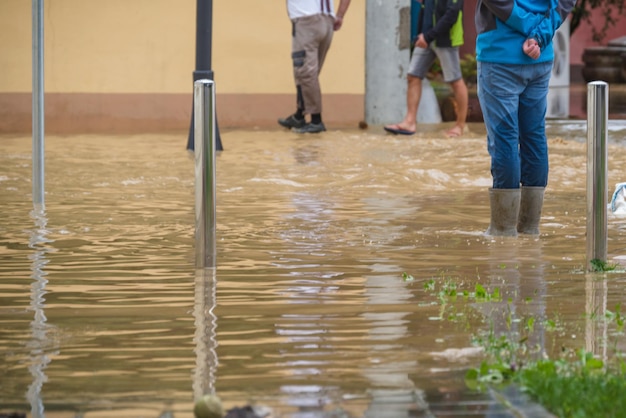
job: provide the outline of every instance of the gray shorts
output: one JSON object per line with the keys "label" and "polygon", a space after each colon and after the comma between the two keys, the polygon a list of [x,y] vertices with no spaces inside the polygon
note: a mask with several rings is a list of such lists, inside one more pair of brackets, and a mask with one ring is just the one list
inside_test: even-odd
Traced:
{"label": "gray shorts", "polygon": [[443,72],[444,81],[449,83],[461,79],[462,75],[460,64],[459,47],[441,47],[443,48],[429,46],[425,49],[417,47],[414,48],[410,62],[408,74],[419,78],[423,80],[436,58],[438,58]]}

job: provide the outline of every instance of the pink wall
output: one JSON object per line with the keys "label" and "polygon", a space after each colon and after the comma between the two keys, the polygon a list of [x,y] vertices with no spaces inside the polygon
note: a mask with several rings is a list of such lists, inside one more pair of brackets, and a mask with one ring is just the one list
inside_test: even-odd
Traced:
{"label": "pink wall", "polygon": [[[570,38],[570,64],[577,65],[582,65],[582,56],[585,48],[592,46],[597,46],[606,45],[611,40],[622,36],[626,36],[626,16],[621,16],[616,25],[612,26],[608,32],[606,37],[602,42],[598,43],[592,40],[591,27],[588,23],[582,22]],[[600,11],[596,10],[592,13],[593,24],[598,27],[603,24],[603,19]]]}
{"label": "pink wall", "polygon": [[465,44],[461,47],[460,51],[461,59],[466,54],[475,52],[475,45],[476,33],[474,19],[475,11],[477,0],[465,0],[464,3],[463,17],[464,31],[464,38]]}

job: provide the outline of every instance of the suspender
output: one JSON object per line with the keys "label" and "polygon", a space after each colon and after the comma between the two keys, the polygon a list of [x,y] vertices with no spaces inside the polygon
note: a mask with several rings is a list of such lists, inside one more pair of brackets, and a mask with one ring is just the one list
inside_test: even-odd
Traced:
{"label": "suspender", "polygon": [[322,13],[332,13],[330,5],[330,0],[320,0],[320,6]]}

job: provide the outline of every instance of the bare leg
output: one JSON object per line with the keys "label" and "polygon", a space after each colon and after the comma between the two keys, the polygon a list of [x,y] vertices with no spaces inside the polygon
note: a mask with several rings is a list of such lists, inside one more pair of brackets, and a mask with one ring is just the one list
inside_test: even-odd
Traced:
{"label": "bare leg", "polygon": [[417,111],[421,97],[422,89],[422,79],[409,75],[407,78],[408,82],[406,99],[407,105],[407,110],[404,118],[401,123],[386,126],[387,128],[400,129],[411,132],[415,132],[417,123],[416,121]]}
{"label": "bare leg", "polygon": [[457,117],[455,126],[447,132],[447,135],[453,137],[457,137],[463,134],[467,117],[468,105],[468,93],[466,85],[463,79],[461,79],[454,81],[450,84],[453,90],[457,107],[456,111]]}

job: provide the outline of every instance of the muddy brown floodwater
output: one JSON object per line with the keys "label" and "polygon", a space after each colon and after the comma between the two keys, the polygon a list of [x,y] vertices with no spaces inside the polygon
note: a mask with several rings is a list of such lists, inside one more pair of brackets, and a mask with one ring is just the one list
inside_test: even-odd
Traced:
{"label": "muddy brown floodwater", "polygon": [[[474,123],[464,138],[445,139],[445,125],[422,126],[419,135],[394,138],[376,127],[368,130],[334,130],[307,137],[280,130],[231,130],[220,132],[225,149],[217,158],[217,269],[194,270],[194,170],[184,134],[46,137],[45,213],[33,213],[31,175],[31,137],[4,135],[0,144],[0,412],[23,411],[34,417],[191,417],[194,397],[216,390],[227,408],[248,403],[271,408],[275,417],[353,417],[514,416],[490,394],[470,391],[464,383],[465,372],[483,359],[471,338],[492,325],[497,332],[520,333],[525,318],[555,321],[556,330],[537,326],[530,339],[550,356],[565,347],[584,348],[606,357],[610,330],[590,318],[626,302],[626,273],[591,274],[586,272],[586,123],[575,121],[549,122],[550,173],[539,238],[493,239],[483,235],[489,221],[488,192],[491,180],[483,126]],[[445,302],[423,286],[430,281],[471,290],[479,283],[489,291],[500,288],[505,298],[491,303]],[[626,181],[626,122],[611,121],[609,133],[609,194],[616,183]],[[608,214],[608,258],[626,255],[626,218]],[[501,319],[510,314],[517,320],[507,325]],[[622,339],[611,346],[625,351]]]}

